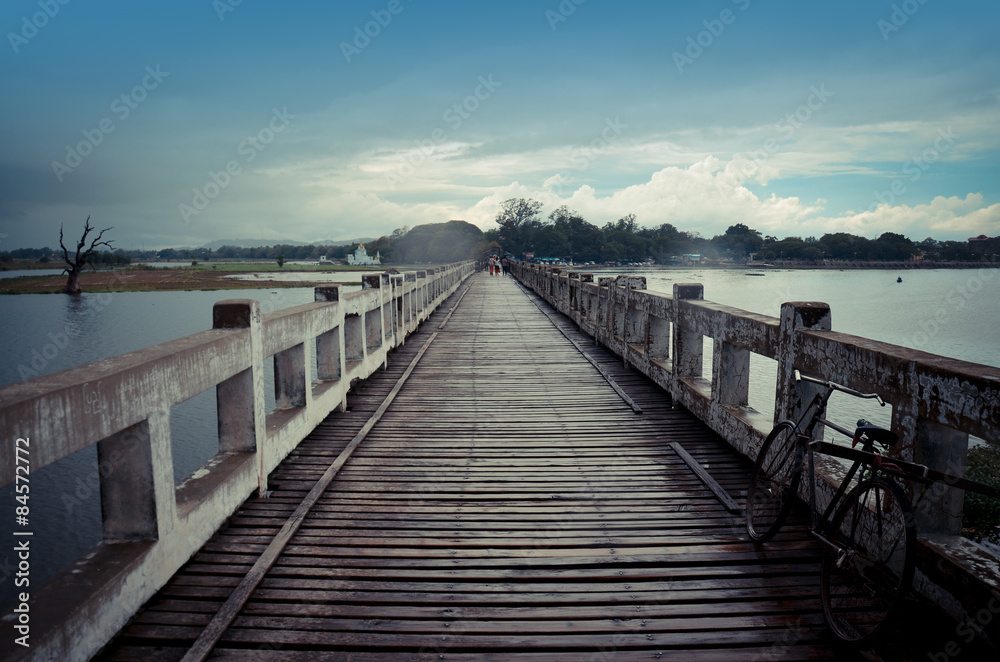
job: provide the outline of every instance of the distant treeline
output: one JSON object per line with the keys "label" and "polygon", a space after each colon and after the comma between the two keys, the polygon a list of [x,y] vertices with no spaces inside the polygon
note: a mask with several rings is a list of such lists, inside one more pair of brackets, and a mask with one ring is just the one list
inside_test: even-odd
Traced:
{"label": "distant treeline", "polygon": [[[795,261],[814,263],[829,260],[865,263],[878,262],[905,262],[916,258],[936,262],[997,262],[1000,257],[1000,236],[990,238],[983,236],[967,241],[940,241],[929,237],[917,243],[898,233],[884,232],[874,240],[842,232],[813,237],[778,237],[766,235],[742,223],[732,224],[724,233],[706,239],[696,231],[681,231],[668,222],[654,228],[640,227],[633,213],[599,227],[563,205],[545,218],[541,216],[542,203],[529,199],[510,199],[502,203],[495,219],[498,226],[485,232],[463,220],[401,228],[366,245],[369,255],[380,254],[383,264],[448,263],[481,256],[488,252],[509,253],[519,258],[531,253],[537,258],[552,258],[581,263],[635,263],[651,261],[668,265],[677,256],[696,254],[711,259],[741,263],[753,256],[758,261]],[[125,251],[96,253],[94,265],[124,264],[136,260],[307,260],[343,260],[356,249],[358,244],[333,246],[279,244],[265,247],[169,248],[153,251]],[[14,259],[63,262],[61,253],[47,247],[0,252],[0,262],[10,262]]]}
{"label": "distant treeline", "polygon": [[832,233],[816,238],[766,236],[742,223],[731,225],[724,233],[708,239],[693,231],[680,231],[668,222],[654,228],[640,227],[632,213],[599,228],[564,206],[550,213],[547,219],[541,218],[542,203],[528,199],[511,199],[503,202],[495,220],[499,227],[486,232],[486,238],[516,256],[531,252],[537,257],[571,259],[575,262],[640,262],[651,259],[659,263],[669,263],[673,257],[688,254],[702,255],[706,258],[744,262],[753,254],[757,260],[797,260],[811,262],[834,260],[873,262],[910,260],[915,257],[935,261],[996,261],[1000,253],[1000,236],[969,241],[939,241],[929,237],[917,243],[897,233],[887,232],[874,239],[843,233]]}

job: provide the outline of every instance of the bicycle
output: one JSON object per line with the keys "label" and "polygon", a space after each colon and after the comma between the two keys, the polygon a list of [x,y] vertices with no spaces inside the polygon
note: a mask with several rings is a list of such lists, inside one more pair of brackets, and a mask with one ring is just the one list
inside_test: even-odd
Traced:
{"label": "bicycle", "polygon": [[[924,483],[943,482],[1000,499],[1000,489],[894,458],[886,460],[881,453],[896,444],[899,435],[861,419],[853,432],[824,418],[827,402],[834,391],[886,404],[879,394],[861,392],[836,383],[802,375],[796,369],[793,379],[822,385],[824,389],[816,393],[797,421],[783,420],[774,427],[761,446],[752,471],[747,494],[746,525],[750,538],[760,544],[773,538],[786,519],[799,490],[803,463],[808,455],[810,533],[822,543],[821,596],[824,616],[833,633],[843,641],[859,645],[874,641],[886,630],[912,583],[915,564],[917,534],[913,507],[905,491],[894,479],[900,478]],[[853,461],[851,466],[822,515],[818,515],[816,504],[815,452]],[[821,425],[853,439],[851,448],[815,439],[816,425]]]}

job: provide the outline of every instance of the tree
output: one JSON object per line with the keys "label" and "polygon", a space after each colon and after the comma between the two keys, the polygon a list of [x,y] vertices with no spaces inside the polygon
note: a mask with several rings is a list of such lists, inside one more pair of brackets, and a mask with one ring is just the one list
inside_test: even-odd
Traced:
{"label": "tree", "polygon": [[531,229],[539,227],[540,221],[539,217],[542,203],[531,199],[511,198],[501,203],[500,210],[495,217],[495,221],[500,227],[501,231],[499,237],[503,249],[517,255],[523,254],[530,245],[527,236]]}
{"label": "tree", "polygon": [[279,268],[283,268],[283,265],[285,261],[285,257],[283,254],[279,254],[276,259],[277,259],[277,263],[279,267]]}
{"label": "tree", "polygon": [[494,221],[499,225],[504,226],[508,224],[518,227],[530,220],[537,220],[543,203],[530,199],[516,199],[512,198],[505,201],[500,205],[500,209]]}
{"label": "tree", "polygon": [[724,234],[713,237],[712,244],[718,248],[720,253],[728,253],[736,259],[744,259],[751,253],[758,253],[765,242],[760,232],[749,227],[742,223],[738,223],[729,227]]}
{"label": "tree", "polygon": [[63,241],[63,226],[60,227],[60,245],[63,252],[64,260],[69,267],[65,270],[68,274],[67,282],[63,290],[64,293],[75,295],[80,294],[82,290],[79,281],[81,273],[91,257],[96,251],[99,246],[105,246],[112,249],[112,240],[102,240],[103,234],[108,231],[113,229],[113,227],[102,229],[92,240],[89,247],[85,248],[87,244],[87,237],[95,228],[89,225],[90,216],[88,214],[83,234],[77,244],[75,255],[72,259]]}

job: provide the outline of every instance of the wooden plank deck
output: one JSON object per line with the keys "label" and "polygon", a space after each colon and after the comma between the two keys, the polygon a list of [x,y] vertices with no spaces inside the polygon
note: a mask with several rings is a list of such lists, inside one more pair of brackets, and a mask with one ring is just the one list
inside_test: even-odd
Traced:
{"label": "wooden plank deck", "polygon": [[818,550],[798,521],[764,547],[749,543],[740,515],[730,514],[670,445],[677,442],[741,503],[749,465],[689,413],[671,408],[667,395],[577,332],[577,341],[600,361],[644,411],[637,415],[511,279],[479,274],[442,330],[451,301],[393,355],[389,367],[350,393],[349,411],[327,419],[271,477],[271,498],[251,498],[98,657],[107,660],[179,660],[316,481],[375,410],[432,332],[439,332],[390,408],[341,470],[212,652],[213,656],[255,660],[693,660],[788,660],[833,658],[836,653],[824,625],[818,597]]}

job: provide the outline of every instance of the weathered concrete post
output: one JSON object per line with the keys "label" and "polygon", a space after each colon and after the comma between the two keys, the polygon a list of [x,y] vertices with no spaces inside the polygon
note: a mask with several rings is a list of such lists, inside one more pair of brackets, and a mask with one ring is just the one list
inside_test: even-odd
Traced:
{"label": "weathered concrete post", "polygon": [[568,286],[568,314],[578,325],[580,320],[574,316],[579,310],[579,282],[580,273],[575,271],[569,271],[567,284]]}
{"label": "weathered concrete post", "polygon": [[672,363],[674,379],[696,379],[702,377],[703,349],[703,335],[685,328],[683,324],[682,306],[680,302],[686,300],[704,300],[704,289],[702,284],[688,284],[674,283],[673,288],[674,307],[673,334],[673,344],[674,350]]}
{"label": "weathered concrete post", "polygon": [[[383,336],[386,342],[390,341],[394,334],[393,323],[393,316],[392,312],[393,306],[392,290],[390,282],[390,275],[387,273],[382,273],[380,283],[382,295]],[[390,347],[394,346],[393,342]]]}
{"label": "weathered concrete post", "polygon": [[[912,459],[917,462],[952,475],[965,476],[968,453],[968,434],[923,418],[916,418],[916,430],[912,452]],[[915,504],[916,524],[920,534],[938,534],[961,535],[965,491],[943,483],[924,486],[912,483],[910,496]],[[898,407],[894,404],[892,427],[895,431],[915,418],[908,413],[905,405]],[[902,455],[906,456],[909,449],[903,449]]]}
{"label": "weathered concrete post", "polygon": [[406,272],[404,275],[404,316],[403,321],[408,327],[409,323],[413,318],[416,310],[416,299],[418,292],[416,285],[416,274],[413,272]]}
{"label": "weathered concrete post", "polygon": [[[217,385],[218,428],[220,452],[256,452],[263,457],[266,434],[266,417],[264,393],[263,346],[260,305],[255,299],[230,299],[217,302],[213,309],[213,329],[248,329],[251,367]],[[265,493],[267,488],[267,476],[261,467],[258,471],[258,483],[260,494]]]}
{"label": "weathered concrete post", "polygon": [[595,322],[595,311],[591,291],[593,288],[587,286],[594,283],[594,277],[592,273],[580,273],[580,305],[581,323],[585,322],[590,326],[592,331]]}
{"label": "weathered concrete post", "polygon": [[599,288],[598,295],[597,327],[598,332],[597,337],[600,342],[607,345],[612,341],[614,334],[612,308],[611,300],[614,281],[614,277],[598,277],[598,284]]}
{"label": "weathered concrete post", "polygon": [[[802,348],[797,334],[801,330],[831,330],[831,312],[828,304],[819,302],[786,302],[781,305],[777,358],[778,364],[775,407],[775,423],[786,418],[796,420],[822,386],[803,381],[796,383],[792,377]],[[818,438],[822,438],[823,426],[817,426],[815,433]]]}
{"label": "weathered concrete post", "polygon": [[[154,446],[157,453],[167,453],[165,466],[172,469],[169,421],[169,410],[151,425],[149,418],[98,442],[97,446],[104,542],[155,540],[168,533],[176,516],[173,493],[173,476],[155,475]],[[165,517],[158,518],[158,500],[162,502]],[[158,427],[160,432],[155,439],[150,431]],[[170,499],[157,499],[158,491]]]}
{"label": "weathered concrete post", "polygon": [[[341,349],[344,342],[344,331],[342,323],[330,330],[317,336],[316,343],[317,378],[322,381],[335,381],[340,379],[345,370],[344,357]],[[339,302],[339,286],[319,286],[314,289],[314,300],[318,302]],[[346,411],[346,389],[338,410]],[[339,309],[333,313],[339,316]]]}
{"label": "weathered concrete post", "polygon": [[406,334],[403,326],[404,310],[404,298],[403,294],[404,284],[404,277],[401,275],[393,275],[390,279],[392,287],[393,333],[396,335],[394,345],[405,345]]}
{"label": "weathered concrete post", "polygon": [[416,272],[417,282],[416,290],[417,294],[416,315],[419,320],[424,315],[428,306],[427,273],[424,269]]}
{"label": "weathered concrete post", "polygon": [[276,409],[287,409],[306,406],[308,389],[306,384],[305,345],[301,343],[286,350],[276,353],[273,358],[274,362],[274,382]]}
{"label": "weathered concrete post", "polygon": [[731,344],[719,339],[714,339],[713,348],[713,373],[712,377],[713,391],[713,400],[720,405],[741,407],[748,405],[750,364],[750,350]]}
{"label": "weathered concrete post", "polygon": [[362,278],[362,290],[376,290],[376,307],[364,312],[364,330],[366,353],[370,355],[380,348],[383,342],[382,317],[383,293],[381,289],[381,274],[364,274]]}
{"label": "weathered concrete post", "polygon": [[645,291],[647,287],[646,278],[641,276],[630,276],[624,279],[625,285],[625,297],[624,308],[625,316],[623,320],[624,331],[623,335],[626,345],[635,344],[646,345],[647,327],[647,313],[634,303],[639,299],[631,293],[635,291]]}

